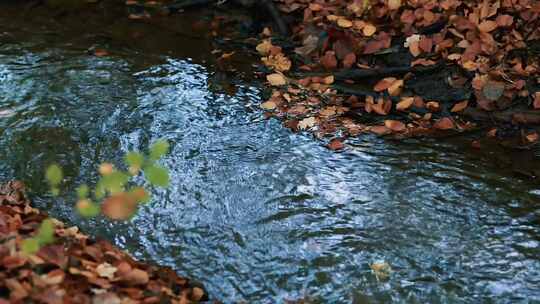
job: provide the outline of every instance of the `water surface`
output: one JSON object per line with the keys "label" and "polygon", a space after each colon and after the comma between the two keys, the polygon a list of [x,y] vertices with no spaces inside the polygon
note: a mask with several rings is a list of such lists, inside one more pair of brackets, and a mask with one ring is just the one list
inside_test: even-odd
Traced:
{"label": "water surface", "polygon": [[[21,178],[29,184],[39,207],[47,208],[52,214],[82,227],[85,231],[110,239],[139,258],[153,260],[203,282],[212,296],[225,302],[276,303],[303,298],[326,303],[540,303],[540,188],[536,181],[517,177],[508,163],[524,162],[533,167],[538,159],[518,157],[504,150],[475,151],[459,140],[413,140],[398,142],[363,135],[342,153],[331,152],[309,135],[293,134],[274,120],[264,120],[258,108],[262,91],[257,83],[232,77],[236,93],[230,95],[215,85],[216,71],[205,60],[201,50],[211,50],[208,41],[184,40],[192,45],[181,54],[166,54],[158,47],[154,53],[113,41],[106,44],[113,55],[99,58],[88,54],[85,48],[101,41],[92,36],[56,35],[39,25],[14,26],[14,21],[0,18],[0,25],[7,27],[0,49],[0,179]],[[170,140],[173,149],[163,162],[173,175],[170,189],[153,191],[153,200],[131,222],[116,224],[103,219],[85,221],[73,213],[74,196],[66,194],[59,201],[49,198],[41,180],[45,165],[56,160],[67,169],[67,191],[79,184],[96,182],[95,165],[105,160],[119,162],[126,150],[142,149],[158,137]],[[368,265],[385,260],[394,270],[388,282],[378,282]],[[161,48],[175,49],[174,43]]]}

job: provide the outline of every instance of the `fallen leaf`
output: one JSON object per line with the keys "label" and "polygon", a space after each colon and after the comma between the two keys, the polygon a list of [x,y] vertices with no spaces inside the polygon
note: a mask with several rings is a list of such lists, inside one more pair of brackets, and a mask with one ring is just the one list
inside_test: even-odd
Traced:
{"label": "fallen leaf", "polygon": [[401,0],[388,0],[388,8],[391,10],[396,10],[400,8],[401,6]]}
{"label": "fallen leaf", "polygon": [[338,26],[342,28],[349,28],[353,26],[353,25],[352,21],[349,20],[344,18],[341,18],[337,20],[337,22]]}
{"label": "fallen leaf", "polygon": [[482,94],[489,100],[492,101],[496,101],[503,95],[505,87],[504,83],[497,81],[487,81],[487,83],[483,86],[482,90]]}
{"label": "fallen leaf", "polygon": [[465,100],[455,104],[454,105],[451,110],[451,112],[458,112],[463,111],[466,107],[467,109],[468,104],[468,100]]}
{"label": "fallen leaf", "polygon": [[407,129],[405,124],[402,122],[395,120],[385,120],[384,123],[387,128],[393,131],[398,132],[402,132],[406,130]]}
{"label": "fallen leaf", "polygon": [[405,82],[401,79],[394,81],[387,89],[390,96],[398,96],[401,92],[404,83]]}
{"label": "fallen leaf", "polygon": [[403,97],[400,102],[396,105],[396,109],[400,111],[404,111],[410,108],[412,105],[414,101],[414,97]]}
{"label": "fallen leaf", "polygon": [[268,82],[273,86],[281,86],[286,84],[287,83],[286,79],[283,75],[278,73],[273,73],[275,74],[270,74],[266,77]]}
{"label": "fallen leaf", "polygon": [[485,21],[484,21],[478,25],[478,29],[482,32],[487,33],[492,31],[496,29],[497,27],[497,22],[491,20],[487,20]]}
{"label": "fallen leaf", "polygon": [[375,33],[377,29],[373,24],[369,23],[368,23],[363,27],[362,32],[364,36],[370,37]]}
{"label": "fallen leaf", "polygon": [[490,130],[486,133],[487,137],[496,137],[497,132],[497,128],[494,128]]}
{"label": "fallen leaf", "polygon": [[451,119],[447,117],[443,117],[434,123],[433,127],[440,130],[449,130],[454,128],[454,124],[452,120]]}
{"label": "fallen leaf", "polygon": [[340,139],[334,138],[336,139],[333,139],[329,142],[328,147],[329,148],[334,151],[343,149],[345,147],[343,143]]}
{"label": "fallen leaf", "polygon": [[261,108],[267,110],[272,110],[276,109],[277,106],[275,102],[270,100],[265,102],[260,105]]}
{"label": "fallen leaf", "polygon": [[391,266],[386,262],[382,261],[380,262],[376,262],[370,265],[370,267],[375,275],[378,281],[384,281],[386,280],[390,277],[392,270]]}
{"label": "fallen leaf", "polygon": [[536,109],[540,109],[540,92],[535,92],[534,97],[533,107]]}
{"label": "fallen leaf", "polygon": [[312,127],[316,124],[316,118],[314,117],[309,117],[304,119],[299,122],[298,127],[299,129],[304,130],[308,129]]}
{"label": "fallen leaf", "polygon": [[110,279],[114,279],[114,275],[117,270],[117,268],[113,266],[108,263],[102,263],[96,267],[96,271],[99,276],[102,277]]}
{"label": "fallen leaf", "polygon": [[269,54],[270,50],[273,46],[269,39],[265,39],[264,41],[257,45],[256,49],[261,55],[266,56]]}
{"label": "fallen leaf", "polygon": [[334,52],[332,51],[327,51],[324,55],[320,60],[321,63],[327,70],[334,69],[337,67],[337,59]]}
{"label": "fallen leaf", "polygon": [[385,126],[372,126],[368,128],[369,131],[375,134],[380,135],[386,135],[392,133],[392,131]]}
{"label": "fallen leaf", "polygon": [[389,88],[397,79],[394,77],[388,77],[382,79],[376,83],[373,89],[377,92],[381,92]]}

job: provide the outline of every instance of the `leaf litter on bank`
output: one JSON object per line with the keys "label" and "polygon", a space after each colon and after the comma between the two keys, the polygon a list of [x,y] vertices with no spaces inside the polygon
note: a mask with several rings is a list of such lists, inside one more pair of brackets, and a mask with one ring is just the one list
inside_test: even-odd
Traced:
{"label": "leaf litter on bank", "polygon": [[[11,182],[0,186],[0,248],[0,289],[5,290],[0,297],[0,302],[19,303],[29,302],[37,303],[190,303],[207,299],[203,289],[186,278],[178,276],[173,270],[138,262],[126,253],[115,247],[108,242],[100,240],[93,240],[81,233],[77,227],[67,227],[62,223],[31,207],[30,203],[26,196],[21,182]],[[46,246],[39,246],[39,241],[45,239],[49,241]],[[34,240],[35,244],[23,241]]]}

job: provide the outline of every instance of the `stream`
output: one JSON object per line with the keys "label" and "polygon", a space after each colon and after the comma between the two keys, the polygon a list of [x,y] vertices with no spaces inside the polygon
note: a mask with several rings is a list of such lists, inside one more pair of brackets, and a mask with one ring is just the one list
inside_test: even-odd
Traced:
{"label": "stream", "polygon": [[[248,77],[249,63],[225,81],[215,69],[209,39],[196,39],[180,33],[169,34],[124,20],[80,20],[81,16],[74,13],[61,17],[24,18],[14,6],[0,7],[0,180],[21,179],[29,186],[35,204],[54,216],[80,227],[86,232],[110,240],[138,258],[157,262],[203,283],[213,298],[224,302],[275,303],[304,299],[317,303],[540,303],[540,184],[515,172],[540,166],[540,158],[528,151],[512,151],[495,146],[476,151],[468,138],[391,140],[365,135],[350,141],[347,150],[336,154],[308,134],[294,134],[275,119],[265,120],[260,109],[262,85]],[[96,183],[96,164],[106,161],[120,163],[126,151],[143,149],[159,137],[168,139],[172,150],[161,163],[171,171],[171,187],[152,191],[152,200],[129,222],[117,223],[101,218],[86,220],[75,214],[73,189],[80,183]],[[50,196],[43,181],[44,168],[53,161],[66,168],[66,185],[59,200]],[[383,261],[393,267],[388,281],[378,281],[369,264]],[[105,47],[111,54],[100,58],[86,51],[96,45]],[[136,43],[125,33],[138,32]]]}

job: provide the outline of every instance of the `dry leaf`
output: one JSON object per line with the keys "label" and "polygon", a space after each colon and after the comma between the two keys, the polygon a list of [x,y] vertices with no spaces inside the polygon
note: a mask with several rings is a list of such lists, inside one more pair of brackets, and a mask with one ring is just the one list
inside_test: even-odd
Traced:
{"label": "dry leaf", "polygon": [[283,75],[278,73],[273,73],[275,74],[270,74],[266,77],[268,82],[273,86],[281,86],[286,84],[287,83],[286,79]]}
{"label": "dry leaf", "polygon": [[117,270],[117,268],[113,266],[108,263],[102,263],[96,267],[96,271],[99,276],[102,277],[110,279],[114,279],[114,275]]}
{"label": "dry leaf", "polygon": [[342,28],[349,28],[353,26],[353,24],[350,20],[343,18],[341,18],[337,20],[337,22],[338,26]]}
{"label": "dry leaf", "polygon": [[395,120],[385,120],[384,123],[387,128],[393,131],[398,132],[402,132],[406,130],[407,129],[405,124],[399,121]]}
{"label": "dry leaf", "polygon": [[277,106],[275,102],[270,100],[265,102],[260,105],[261,108],[267,110],[272,110],[276,109]]}
{"label": "dry leaf", "polygon": [[463,111],[466,107],[467,109],[468,104],[468,100],[465,100],[458,103],[457,103],[452,107],[451,112],[458,112]]}
{"label": "dry leaf", "polygon": [[269,39],[266,39],[261,43],[257,45],[256,49],[261,55],[266,56],[269,54],[270,50],[273,46]]}
{"label": "dry leaf", "polygon": [[452,120],[451,119],[447,117],[443,117],[434,123],[433,127],[440,130],[449,130],[454,128],[454,124]]}
{"label": "dry leaf", "polygon": [[329,142],[328,147],[329,148],[334,151],[343,149],[345,147],[342,141],[341,140],[336,138],[337,139],[333,139]]}
{"label": "dry leaf", "polygon": [[373,24],[369,23],[368,23],[363,27],[362,32],[364,36],[370,37],[375,33],[377,29],[376,28]]}
{"label": "dry leaf", "polygon": [[400,102],[396,105],[396,109],[400,111],[404,111],[410,108],[412,105],[414,101],[414,97],[403,97]]}
{"label": "dry leaf", "polygon": [[308,129],[314,126],[316,123],[317,122],[315,117],[309,117],[304,119],[299,122],[298,127],[299,129],[304,130]]}

